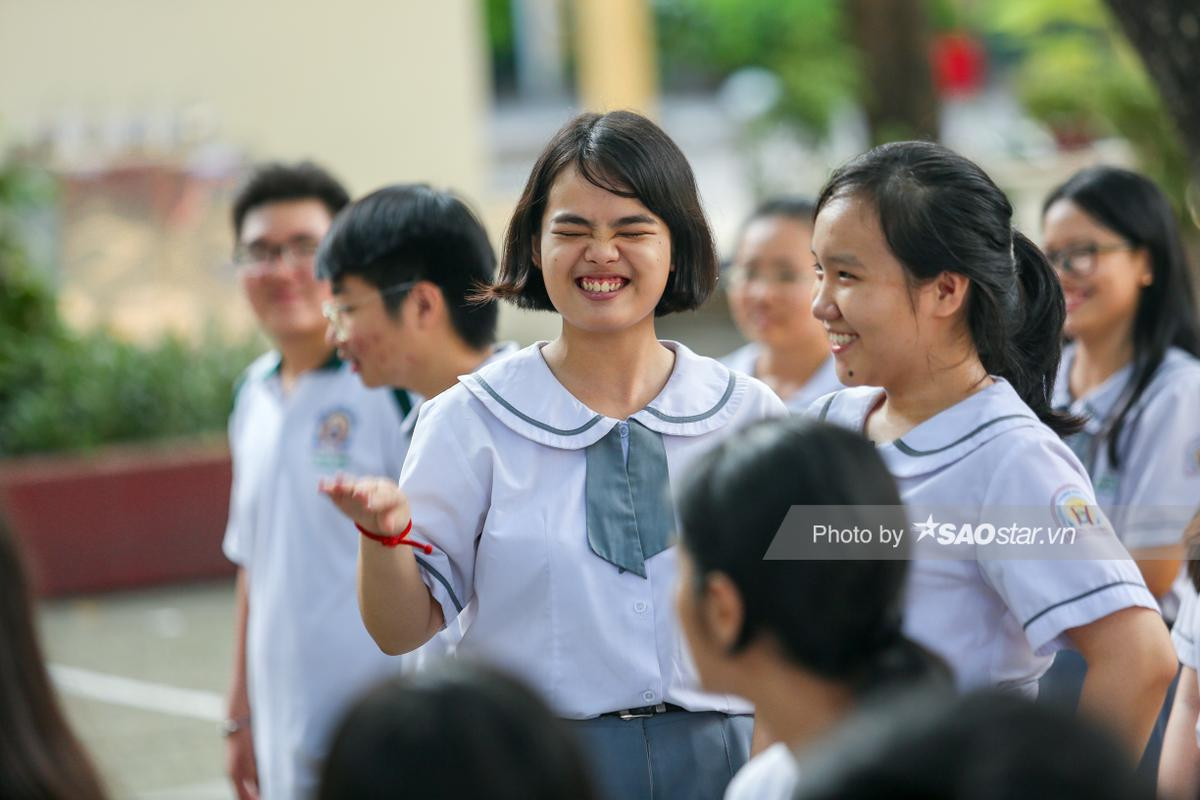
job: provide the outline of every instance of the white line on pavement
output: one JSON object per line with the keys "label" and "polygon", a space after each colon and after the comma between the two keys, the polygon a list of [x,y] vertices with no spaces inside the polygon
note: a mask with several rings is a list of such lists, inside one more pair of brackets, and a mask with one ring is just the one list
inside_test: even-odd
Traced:
{"label": "white line on pavement", "polygon": [[52,678],[62,692],[112,704],[217,723],[224,719],[224,700],[216,693],[181,688],[61,665],[52,664],[48,667]]}

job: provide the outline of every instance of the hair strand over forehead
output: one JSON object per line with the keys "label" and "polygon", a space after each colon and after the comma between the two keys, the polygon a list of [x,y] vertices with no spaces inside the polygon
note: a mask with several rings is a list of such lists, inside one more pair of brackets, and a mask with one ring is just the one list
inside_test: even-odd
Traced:
{"label": "hair strand over forehead", "polygon": [[698,308],[714,289],[719,268],[714,242],[703,211],[692,170],[679,148],[653,121],[630,111],[616,111],[605,114],[587,113],[576,116],[557,132],[538,158],[515,209],[507,231],[498,279],[481,293],[482,297],[502,298],[528,309],[554,310],[540,272],[533,259],[533,249],[541,231],[551,187],[563,172],[572,167],[589,183],[619,196],[636,199],[666,224],[670,235],[672,273],[655,311],[657,315]]}

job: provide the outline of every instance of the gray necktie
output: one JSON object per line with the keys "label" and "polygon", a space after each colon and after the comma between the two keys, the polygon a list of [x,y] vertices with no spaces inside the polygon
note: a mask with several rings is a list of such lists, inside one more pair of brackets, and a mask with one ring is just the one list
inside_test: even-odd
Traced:
{"label": "gray necktie", "polygon": [[662,435],[631,419],[626,428],[629,438],[629,456],[626,462],[621,443],[622,423],[616,426],[601,439],[586,448],[585,501],[588,543],[595,554],[621,569],[646,577],[645,560],[667,549],[674,522],[674,514],[670,499],[668,466]]}

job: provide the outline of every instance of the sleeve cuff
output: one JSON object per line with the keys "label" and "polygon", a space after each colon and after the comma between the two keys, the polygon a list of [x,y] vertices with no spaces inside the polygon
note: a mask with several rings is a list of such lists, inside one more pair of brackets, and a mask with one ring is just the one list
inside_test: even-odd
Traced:
{"label": "sleeve cuff", "polygon": [[1131,581],[1114,581],[1051,605],[1026,620],[1023,625],[1026,638],[1037,656],[1049,656],[1058,650],[1072,647],[1070,640],[1064,635],[1067,630],[1089,624],[1124,608],[1135,607],[1147,608],[1159,613],[1159,605],[1143,583]]}

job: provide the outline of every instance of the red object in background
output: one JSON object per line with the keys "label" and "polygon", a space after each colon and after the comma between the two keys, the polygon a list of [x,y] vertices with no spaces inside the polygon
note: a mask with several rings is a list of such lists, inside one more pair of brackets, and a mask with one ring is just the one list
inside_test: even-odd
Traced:
{"label": "red object in background", "polygon": [[228,510],[231,465],[225,445],[189,443],[181,446],[121,446],[82,456],[37,456],[0,462],[0,509],[24,549],[36,592],[43,597],[123,589],[232,575],[236,570],[220,551]]}
{"label": "red object in background", "polygon": [[952,95],[967,95],[975,93],[982,87],[986,74],[986,56],[983,47],[975,37],[962,32],[940,34],[935,38],[933,46],[933,59],[935,78],[940,93]]}

